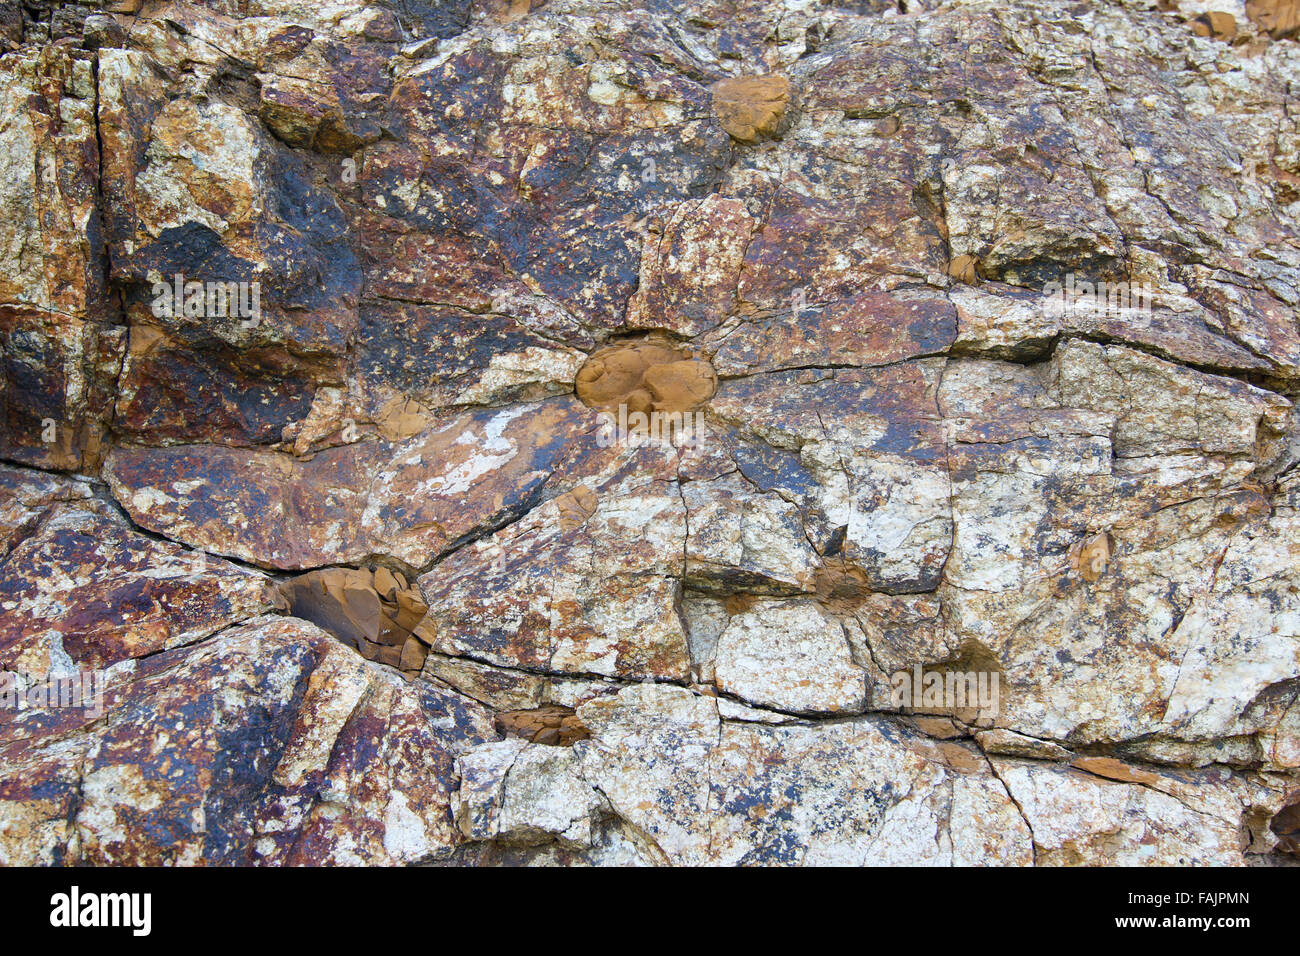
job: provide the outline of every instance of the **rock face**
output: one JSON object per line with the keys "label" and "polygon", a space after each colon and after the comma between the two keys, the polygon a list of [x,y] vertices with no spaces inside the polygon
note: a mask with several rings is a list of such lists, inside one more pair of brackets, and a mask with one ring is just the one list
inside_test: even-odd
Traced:
{"label": "rock face", "polygon": [[[0,579],[0,864],[627,864],[1256,865],[1295,863],[1300,847],[1300,127],[1291,103],[1300,57],[1294,2],[864,3],[389,2],[32,3],[0,12]],[[617,415],[674,416],[674,431],[608,426]]]}

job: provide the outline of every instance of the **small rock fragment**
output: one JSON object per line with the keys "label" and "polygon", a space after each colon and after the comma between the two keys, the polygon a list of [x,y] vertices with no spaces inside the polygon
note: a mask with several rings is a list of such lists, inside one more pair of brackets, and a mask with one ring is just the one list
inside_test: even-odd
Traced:
{"label": "small rock fragment", "polygon": [[834,562],[816,570],[814,579],[817,597],[821,604],[831,610],[840,611],[848,611],[862,604],[871,592],[866,573],[860,568],[841,562]]}
{"label": "small rock fragment", "polygon": [[642,383],[650,392],[653,411],[685,411],[697,406],[712,396],[717,389],[717,377],[709,363],[697,360],[685,360],[671,363],[652,366],[646,370]]}
{"label": "small rock fragment", "polygon": [[83,24],[83,48],[93,50],[104,48],[121,48],[126,46],[126,34],[114,17],[96,14],[87,17]]}
{"label": "small rock fragment", "polygon": [[643,411],[649,408],[631,408],[631,397],[641,397],[638,392],[647,369],[655,365],[680,361],[684,356],[674,349],[657,345],[640,345],[636,346],[615,346],[596,352],[579,371],[576,380],[576,388],[579,399],[593,408],[612,409],[627,402],[631,411]]}
{"label": "small rock fragment", "polygon": [[397,396],[386,403],[376,417],[376,423],[382,437],[389,442],[398,441],[419,434],[428,426],[429,420],[427,411],[417,402],[404,396]]}
{"label": "small rock fragment", "polygon": [[1274,39],[1282,39],[1296,36],[1300,31],[1300,0],[1247,0],[1246,11],[1248,18],[1264,30]]}
{"label": "small rock fragment", "polygon": [[1235,36],[1237,31],[1235,18],[1230,14],[1220,11],[1212,11],[1203,14],[1193,21],[1192,28],[1196,35],[1204,37],[1210,37],[1227,42],[1231,41]]}
{"label": "small rock fragment", "polygon": [[1270,824],[1270,828],[1279,840],[1277,847],[1278,851],[1300,857],[1300,803],[1285,807],[1275,815]]}
{"label": "small rock fragment", "polygon": [[950,717],[918,715],[912,717],[912,722],[921,732],[927,736],[943,740],[954,739],[966,736],[966,731]]}
{"label": "small rock fragment", "polygon": [[753,143],[775,136],[780,130],[790,99],[790,82],[786,77],[775,75],[730,78],[719,81],[713,87],[713,108],[724,130],[734,139],[743,143]]}
{"label": "small rock fragment", "polygon": [[948,266],[947,273],[950,277],[966,284],[975,284],[978,275],[977,270],[979,262],[976,256],[965,254],[953,258]]}
{"label": "small rock fragment", "polygon": [[1063,761],[1071,758],[1071,752],[1051,741],[1037,739],[1005,729],[995,728],[975,731],[974,736],[981,749],[990,754],[1036,759]]}
{"label": "small rock fragment", "polygon": [[1110,556],[1110,546],[1109,535],[1105,532],[1093,535],[1074,545],[1070,552],[1070,568],[1082,576],[1089,583],[1097,581],[1106,570]]}
{"label": "small rock fragment", "polygon": [[311,621],[358,650],[364,657],[398,668],[408,674],[417,674],[422,668],[429,649],[414,632],[427,611],[424,601],[400,573],[381,567],[374,570],[332,568],[310,572],[280,584],[277,606],[294,616]]}
{"label": "small rock fragment", "polygon": [[713,396],[717,387],[717,378],[709,362],[690,358],[681,351],[665,345],[643,344],[611,347],[596,352],[579,371],[576,380],[576,390],[579,398],[590,407],[612,412],[626,404],[628,412],[683,412],[693,409]]}
{"label": "small rock fragment", "polygon": [[521,737],[531,742],[553,746],[570,746],[577,741],[589,738],[590,733],[572,708],[556,705],[548,705],[528,710],[504,711],[497,714],[496,727],[499,732],[508,736]]}
{"label": "small rock fragment", "polygon": [[568,531],[580,526],[595,512],[598,502],[597,495],[584,484],[556,498],[555,503],[560,512],[560,525],[563,530]]}
{"label": "small rock fragment", "polygon": [[0,49],[18,45],[22,42],[23,19],[21,10],[17,4],[5,4],[0,10]]}

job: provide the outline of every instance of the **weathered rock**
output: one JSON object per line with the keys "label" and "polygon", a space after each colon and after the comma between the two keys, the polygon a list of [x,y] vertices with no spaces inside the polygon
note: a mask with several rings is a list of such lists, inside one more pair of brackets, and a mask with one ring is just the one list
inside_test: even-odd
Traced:
{"label": "weathered rock", "polygon": [[1279,396],[1230,379],[1200,374],[1119,346],[1106,347],[1071,339],[1058,348],[1046,370],[1049,391],[1064,407],[1087,408],[1115,417],[1112,439],[1116,456],[1139,457],[1153,454],[1256,455],[1264,462],[1271,461],[1289,416],[1291,403]]}
{"label": "weathered rock", "polygon": [[753,143],[776,134],[780,128],[790,101],[790,80],[783,76],[730,77],[715,84],[712,89],[712,105],[720,123],[730,136],[742,143]]}
{"label": "weathered rock", "polygon": [[718,689],[754,704],[791,712],[814,713],[836,713],[860,711],[865,707],[865,682],[862,669],[853,663],[848,642],[835,621],[826,619],[813,604],[790,602],[763,602],[732,618],[717,641],[714,668]]}
{"label": "weathered rock", "polygon": [[204,549],[277,569],[302,569],[328,563],[353,563],[382,552],[419,568],[465,535],[488,527],[527,507],[567,447],[591,427],[591,416],[570,398],[532,405],[516,405],[502,410],[482,409],[450,416],[404,442],[365,441],[326,450],[305,462],[277,452],[198,445],[162,449],[118,448],[110,456],[103,473],[124,507],[142,526]]}
{"label": "weathered rock", "polygon": [[226,627],[271,609],[267,580],[263,576],[168,542],[159,542],[133,531],[122,518],[97,501],[52,505],[29,535],[12,549],[0,571],[0,668],[37,674],[74,668],[96,669],[199,640]]}
{"label": "weathered rock", "polygon": [[[609,678],[546,675],[485,664],[466,658],[431,653],[427,657],[422,676],[436,684],[444,684],[498,712],[528,715],[541,713],[567,715],[577,706],[595,697],[617,692],[621,685]],[[580,721],[568,719],[567,726],[576,729]],[[559,725],[565,725],[566,717],[560,716]],[[502,724],[502,732],[509,732]]]}
{"label": "weathered rock", "polygon": [[553,705],[528,710],[500,712],[497,718],[497,729],[508,736],[518,736],[535,743],[562,746],[569,746],[579,740],[588,738],[589,734],[571,708]]}
{"label": "weathered rock", "polygon": [[50,507],[60,502],[83,501],[92,497],[93,490],[89,483],[33,470],[0,466],[0,558],[6,555],[16,546],[32,534],[40,520],[47,514]]}
{"label": "weathered rock", "polygon": [[114,382],[124,342],[123,331],[108,324],[111,308],[104,278],[102,236],[97,203],[100,159],[95,116],[96,85],[92,61],[74,58],[66,47],[24,48],[0,60],[0,128],[11,152],[0,171],[0,307],[0,399],[5,411],[0,429],[0,453],[10,461],[61,469],[95,468],[101,457],[101,439],[114,402]]}
{"label": "weathered rock", "polygon": [[[1300,323],[1300,138],[1292,89],[1300,64],[1295,3],[1036,4],[965,0],[631,4],[567,0],[30,3],[0,9],[0,405],[0,863],[863,864],[1224,865],[1291,862],[1300,800]],[[62,705],[43,689],[81,676],[106,691],[94,708]],[[621,411],[681,417],[665,432],[607,425]]]}
{"label": "weathered rock", "polygon": [[723,376],[814,366],[881,366],[940,353],[952,345],[958,328],[952,303],[942,293],[926,287],[896,288],[888,291],[866,290],[846,299],[824,303],[797,302],[771,317],[749,319],[735,327],[724,327],[717,336],[719,348],[712,361]]}
{"label": "weathered rock", "polygon": [[1193,25],[1193,31],[1199,36],[1212,36],[1217,39],[1230,42],[1235,36],[1237,31],[1235,18],[1231,14],[1221,11],[1210,11],[1197,18]]}
{"label": "weathered rock", "polygon": [[759,494],[741,475],[731,474],[708,481],[692,481],[682,484],[681,495],[686,508],[685,583],[708,590],[777,593],[807,589],[818,565],[818,556],[803,535],[803,517],[798,506],[775,493]]}
{"label": "weathered rock", "polygon": [[646,344],[610,347],[593,354],[578,372],[575,388],[577,396],[589,406],[607,412],[617,412],[620,407],[626,408],[627,413],[678,412],[690,411],[713,396],[717,386],[717,378],[709,363],[688,357],[685,353],[666,345]]}
{"label": "weathered rock", "polygon": [[559,348],[524,324],[510,319],[447,308],[385,302],[382,306],[362,306],[356,356],[361,378],[373,398],[371,404],[378,408],[384,402],[413,400],[428,409],[467,404],[495,405],[510,402],[537,400],[571,391],[584,356],[575,348]]}
{"label": "weathered rock", "polygon": [[[462,838],[452,821],[450,797],[455,788],[454,759],[461,750],[493,738],[490,718],[481,708],[450,692],[404,681],[395,673],[364,662],[332,638],[305,622],[263,618],[199,644],[120,664],[108,671],[102,720],[77,711],[2,713],[4,778],[0,783],[0,856],[6,863],[231,864],[410,862],[448,853]],[[165,714],[167,733],[160,733],[159,714]]]}
{"label": "weathered rock", "polygon": [[332,568],[302,575],[280,585],[275,603],[290,614],[313,622],[358,650],[363,657],[395,667],[409,674],[419,674],[424,664],[428,649],[412,632],[423,618],[428,607],[400,574],[381,567],[372,570]]}
{"label": "weathered rock", "polygon": [[648,446],[617,462],[611,472],[585,481],[598,500],[593,514],[576,527],[556,500],[548,502],[493,536],[460,549],[418,580],[430,610],[419,632],[436,652],[539,673],[686,680],[690,666],[685,632],[675,607],[679,591],[687,516],[681,496],[669,475],[654,476],[673,462],[661,447]]}
{"label": "weathered rock", "polygon": [[[1011,762],[994,757],[996,772],[1021,810],[1034,839],[1036,865],[1241,865],[1242,803],[1212,775],[1190,786],[1152,774],[1138,773],[1141,782],[1122,783],[1065,768],[1035,763]],[[1154,788],[1163,784],[1169,792],[1159,792]]]}
{"label": "weathered rock", "polygon": [[740,306],[737,289],[747,247],[757,223],[740,200],[711,195],[699,200],[688,200],[671,207],[663,222],[655,220],[648,224],[649,234],[643,248],[638,289],[628,304],[626,323],[632,328],[661,329],[684,335],[696,335],[718,326]]}
{"label": "weathered rock", "polygon": [[[1234,381],[1213,378],[1126,351],[1115,358],[1126,363],[1124,375],[1078,376],[1081,392],[1068,392],[1072,404],[1107,410],[1104,414],[1059,408],[1037,378],[1018,368],[978,362],[950,367],[941,402],[956,421],[959,444],[951,449],[955,535],[940,594],[949,637],[945,656],[963,643],[982,648],[1004,673],[1002,724],[1020,733],[1067,743],[1121,740],[1166,732],[1179,739],[1207,740],[1252,733],[1236,721],[1257,708],[1256,697],[1273,678],[1245,677],[1259,666],[1250,640],[1224,648],[1212,682],[1226,698],[1198,736],[1172,730],[1184,718],[1172,703],[1193,649],[1199,615],[1187,616],[1214,590],[1229,550],[1254,538],[1271,509],[1259,485],[1250,482],[1258,454],[1270,458],[1269,416],[1286,414],[1286,404]],[[1280,616],[1258,625],[1233,625],[1279,633],[1277,690],[1281,691],[1295,673],[1289,583],[1274,595]],[[1076,355],[1105,356],[1101,346],[1063,347],[1046,369],[1048,381]],[[1163,377],[1161,415],[1139,400],[1146,375]]]}
{"label": "weathered rock", "polygon": [[[925,739],[871,719],[823,726],[766,727],[720,721],[714,701],[676,689],[651,687],[625,691],[616,700],[596,701],[579,710],[594,736],[574,749],[582,754],[582,775],[607,796],[614,810],[632,822],[652,841],[657,857],[676,863],[882,864],[903,859],[933,863],[1030,862],[1030,836],[1003,788],[980,758],[958,746],[948,752]],[[977,834],[982,819],[989,829]]]}
{"label": "weathered rock", "polygon": [[1275,39],[1280,39],[1293,36],[1300,30],[1300,5],[1291,0],[1246,0],[1246,11],[1248,16]]}
{"label": "weathered rock", "polygon": [[605,801],[576,771],[578,757],[568,750],[549,747],[530,747],[515,738],[477,747],[459,759],[458,770],[461,781],[454,813],[463,833],[472,839],[514,844],[556,842],[562,845],[590,846],[596,837],[595,816]]}
{"label": "weathered rock", "polygon": [[803,494],[809,536],[825,554],[853,561],[863,568],[873,589],[892,592],[930,591],[937,583],[952,537],[945,441],[936,399],[942,364],[922,361],[899,364],[879,371],[846,370],[800,373],[782,372],[725,382],[709,407],[718,417],[778,448],[798,449],[798,460],[810,480]]}

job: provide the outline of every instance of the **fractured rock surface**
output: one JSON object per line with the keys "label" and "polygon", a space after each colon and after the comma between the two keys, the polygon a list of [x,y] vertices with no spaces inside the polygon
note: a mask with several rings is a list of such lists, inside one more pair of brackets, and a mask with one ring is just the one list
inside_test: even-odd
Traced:
{"label": "fractured rock surface", "polygon": [[[32,3],[0,13],[0,515],[0,864],[535,864],[1261,865],[1294,862],[1300,846],[1300,126],[1292,102],[1300,61],[1295,2],[1123,2],[728,3],[457,2]],[[697,417],[691,443],[603,427],[618,412]],[[93,698],[55,707],[36,688],[93,674]],[[212,285],[239,293],[212,309]]]}

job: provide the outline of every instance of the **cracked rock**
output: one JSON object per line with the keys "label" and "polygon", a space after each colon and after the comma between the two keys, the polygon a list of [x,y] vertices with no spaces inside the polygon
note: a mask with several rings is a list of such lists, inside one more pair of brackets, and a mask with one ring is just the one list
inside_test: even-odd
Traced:
{"label": "cracked rock", "polygon": [[1293,865],[1300,791],[1300,195],[1300,17],[1294,0],[1134,3],[1003,0],[681,0],[655,5],[589,0],[28,2],[0,6],[0,865]]}

